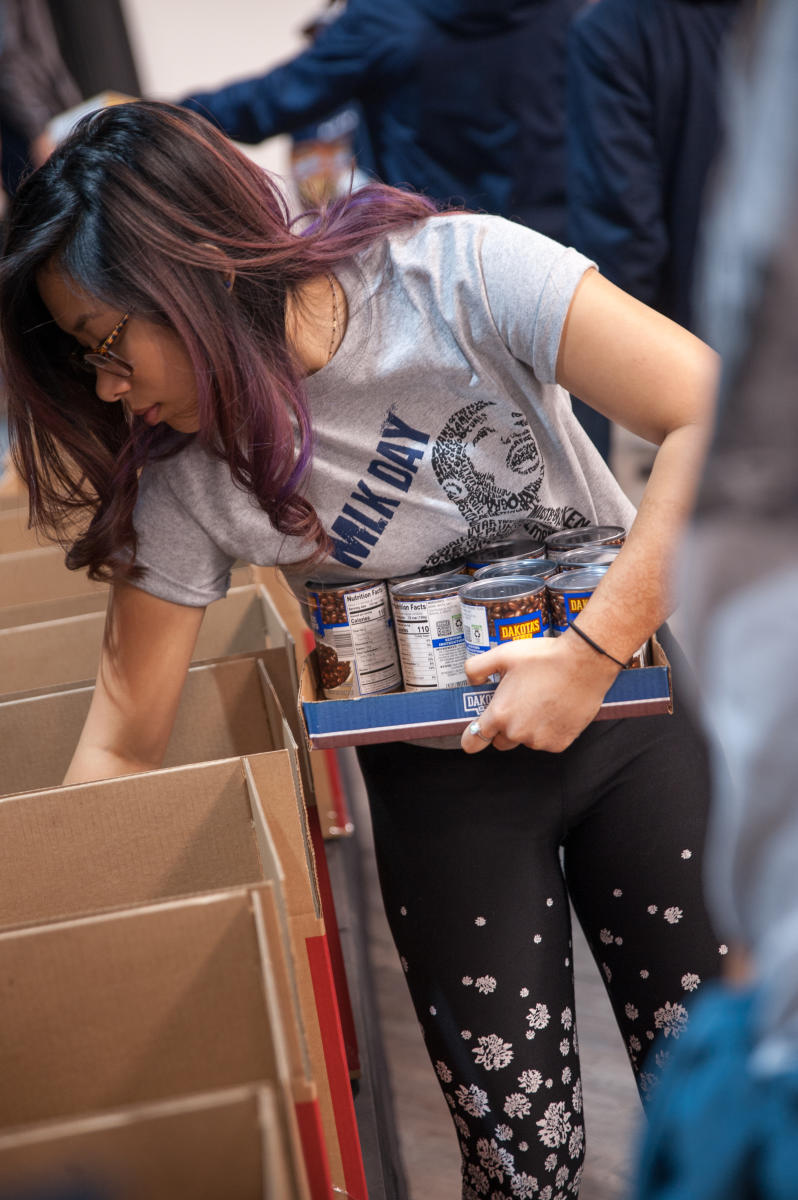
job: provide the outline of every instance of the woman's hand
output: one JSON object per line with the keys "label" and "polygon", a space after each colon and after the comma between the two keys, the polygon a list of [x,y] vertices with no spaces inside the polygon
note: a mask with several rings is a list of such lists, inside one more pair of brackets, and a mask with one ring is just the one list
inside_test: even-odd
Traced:
{"label": "woman's hand", "polygon": [[514,642],[474,656],[466,660],[466,673],[472,686],[485,683],[494,672],[502,677],[491,702],[479,718],[480,737],[466,729],[462,737],[462,747],[469,754],[486,749],[488,738],[498,750],[508,750],[522,744],[534,749],[558,752],[566,749],[595,717],[606,693],[621,669],[570,633],[555,638],[538,638]]}

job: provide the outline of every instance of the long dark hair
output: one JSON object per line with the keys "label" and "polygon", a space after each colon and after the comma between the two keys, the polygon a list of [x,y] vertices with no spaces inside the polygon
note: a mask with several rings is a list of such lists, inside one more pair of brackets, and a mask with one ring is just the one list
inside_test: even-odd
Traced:
{"label": "long dark hair", "polygon": [[[31,523],[68,547],[67,564],[100,579],[132,575],[136,544],[133,517],[139,471],[149,458],[177,453],[193,436],[229,464],[234,481],[254,494],[278,531],[307,540],[310,560],[326,552],[329,540],[313,507],[300,492],[312,454],[312,434],[301,368],[285,336],[286,300],[306,281],[333,268],[388,231],[431,216],[435,206],[419,195],[377,185],[366,186],[298,224],[271,179],[202,117],[168,104],[137,102],[108,108],[85,117],[49,160],[20,186],[8,212],[5,251],[0,270],[0,327],[13,459],[30,492]],[[75,342],[56,327],[38,294],[36,274],[51,263],[103,305],[171,327],[185,345],[197,377],[199,433],[179,434],[163,424],[150,428],[137,419],[129,426],[121,405],[98,401],[92,378],[75,372],[68,361]],[[224,286],[230,271],[236,272],[233,290]]]}

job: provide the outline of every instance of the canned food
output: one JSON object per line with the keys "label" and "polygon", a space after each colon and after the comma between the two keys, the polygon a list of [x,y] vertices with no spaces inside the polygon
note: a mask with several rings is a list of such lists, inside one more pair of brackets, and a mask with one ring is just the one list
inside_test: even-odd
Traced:
{"label": "canned food", "polygon": [[351,585],[326,584],[309,581],[305,586],[315,638],[323,692],[328,699],[349,698],[394,691],[401,686],[401,672],[385,582],[373,580]]}
{"label": "canned food", "polygon": [[[546,580],[551,614],[552,630],[553,635],[557,636],[565,632],[583,610],[609,568],[609,564],[595,564],[578,570],[567,570]],[[647,665],[647,644],[634,653],[627,666],[638,667]]]}
{"label": "canned food", "polygon": [[545,543],[546,554],[550,557],[567,550],[588,546],[623,545],[626,537],[626,531],[623,527],[607,525],[587,525],[580,528],[561,530],[547,537]]}
{"label": "canned food", "polygon": [[620,551],[620,546],[611,545],[594,547],[586,546],[557,553],[554,558],[559,571],[579,569],[592,566],[608,566],[612,564]]}
{"label": "canned food", "polygon": [[454,688],[467,684],[464,666],[466,655],[459,592],[465,576],[455,573],[447,576],[423,577],[391,583],[389,588],[396,626],[396,633],[405,690],[412,691],[434,688]]}
{"label": "canned food", "polygon": [[517,537],[494,542],[476,551],[467,558],[464,569],[468,574],[473,575],[481,568],[503,562],[540,557],[544,555],[545,547],[543,543],[531,538],[521,538]]}
{"label": "canned food", "polygon": [[607,565],[590,567],[579,570],[562,572],[547,579],[546,583],[549,599],[553,635],[557,635],[565,632],[570,624],[585,607],[596,588],[608,569]]}
{"label": "canned food", "polygon": [[538,558],[524,558],[517,560],[511,560],[507,562],[490,565],[480,568],[473,576],[474,580],[479,580],[485,578],[497,578],[512,575],[528,575],[546,578],[557,573],[561,570],[559,563],[552,559]]}
{"label": "canned food", "polygon": [[401,576],[395,577],[387,581],[389,600],[394,621],[396,617],[393,598],[393,590],[394,586],[419,579],[432,580],[447,579],[452,575],[461,575],[461,580],[466,573],[464,560],[459,560],[442,567],[422,570]]}
{"label": "canned food", "polygon": [[512,641],[547,636],[549,629],[549,612],[546,584],[543,578],[527,575],[517,575],[471,581],[460,588],[460,600],[462,609],[464,634],[467,652],[472,655],[489,650],[498,645]]}

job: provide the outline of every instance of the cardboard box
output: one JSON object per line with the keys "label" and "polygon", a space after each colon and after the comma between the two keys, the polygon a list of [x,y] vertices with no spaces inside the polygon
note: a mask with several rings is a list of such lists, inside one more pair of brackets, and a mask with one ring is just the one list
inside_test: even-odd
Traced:
{"label": "cardboard box", "polygon": [[[421,692],[399,692],[347,700],[324,700],[315,653],[308,656],[300,679],[300,703],[309,744],[315,748],[348,746],[411,739],[420,739],[461,734],[466,727],[487,705],[497,685],[432,690]],[[620,673],[609,690],[595,720],[672,713],[672,693],[668,661],[658,641],[651,638],[651,667],[627,669]]]}
{"label": "cardboard box", "polygon": [[0,554],[0,607],[22,604],[43,599],[54,599],[102,591],[107,593],[107,585],[90,580],[85,572],[68,570],[64,564],[64,551],[58,546],[49,545],[44,547]]}
{"label": "cardboard box", "polygon": [[[104,603],[102,610],[0,630],[0,688],[3,694],[53,688],[63,684],[95,680],[105,624]],[[209,606],[204,617],[193,656],[194,663],[245,653],[250,654],[270,647],[291,646],[286,662],[293,665],[295,658],[291,636],[262,585],[249,585],[229,590],[226,598]],[[293,694],[284,711],[292,716],[295,705]]]}
{"label": "cardboard box", "polygon": [[42,622],[46,622],[87,613],[105,613],[108,599],[107,589],[88,594],[34,601],[0,607],[0,630]]}
{"label": "cardboard box", "polygon": [[58,1196],[63,1194],[112,1197],[116,1200],[220,1200],[281,1200],[290,1186],[290,1168],[280,1132],[274,1088],[264,1085],[203,1093],[189,1097],[120,1109],[94,1117],[36,1125],[18,1133],[0,1135],[0,1196]]}
{"label": "cardboard box", "polygon": [[[136,905],[225,887],[254,886],[265,878],[276,879],[285,902],[284,919],[292,950],[297,1004],[302,1020],[333,1182],[359,1199],[366,1192],[340,1017],[304,805],[297,789],[295,760],[287,748],[269,753],[71,787],[28,793],[0,800],[0,927],[54,920],[120,905]],[[313,1113],[306,1111],[300,1123],[308,1161],[313,1139]]]}
{"label": "cardboard box", "polygon": [[[209,628],[198,650],[228,650],[241,637],[263,643],[264,638],[285,638],[285,644],[254,655],[224,657],[193,666],[189,671],[163,765],[172,766],[227,758],[290,746],[299,790],[312,797],[308,757],[296,704],[297,686],[293,643],[262,588],[253,586],[236,594],[229,610],[225,599],[209,609]],[[65,775],[91,702],[94,686],[89,682],[74,686],[61,685],[57,690],[15,694],[0,700],[0,795],[58,786]],[[355,1026],[326,860],[324,856],[317,811],[310,806],[310,838],[319,854],[318,873],[328,933],[328,948],[336,986],[338,1018],[343,1029],[349,1073],[356,1075],[360,1068]],[[41,650],[35,625],[26,631],[32,651]],[[53,654],[68,653],[57,638]],[[13,649],[8,660],[9,673],[14,671]],[[14,644],[15,631],[8,631],[8,642]],[[228,622],[224,617],[237,615],[240,620]]]}
{"label": "cardboard box", "polygon": [[[330,749],[310,749],[309,756],[322,835],[326,839],[352,834],[353,829],[352,818],[335,753]],[[313,650],[315,643],[313,633],[304,620],[299,602],[280,571],[275,568],[252,566],[253,577],[265,586],[294,640],[299,676],[305,657]],[[301,724],[301,732],[297,734],[298,741],[305,745],[304,726]]]}
{"label": "cardboard box", "polygon": [[290,1200],[306,1200],[309,1194],[292,1098],[280,1015],[262,933],[259,890],[242,889],[0,933],[0,953],[0,1128],[8,1130],[43,1121],[95,1114],[131,1105],[154,1103],[201,1092],[269,1081],[278,1100],[276,1116],[287,1168],[280,1183]]}
{"label": "cardboard box", "polygon": [[[68,570],[64,561],[64,550],[58,545],[50,545],[0,554],[0,608],[93,593],[99,591],[107,592],[108,584],[92,581],[84,570]],[[252,571],[249,564],[235,564],[231,574],[231,587],[252,583]]]}
{"label": "cardboard box", "polygon": [[[195,665],[189,671],[163,765],[174,766],[239,756],[282,747],[285,743],[284,718],[268,675],[287,671],[285,650],[277,649],[254,655]],[[93,685],[83,684],[54,691],[0,699],[0,795],[58,786],[63,779],[87,715],[93,692]]]}
{"label": "cardboard box", "polygon": [[0,554],[45,547],[47,542],[39,537],[35,530],[28,528],[28,509],[27,505],[14,508],[0,509]]}

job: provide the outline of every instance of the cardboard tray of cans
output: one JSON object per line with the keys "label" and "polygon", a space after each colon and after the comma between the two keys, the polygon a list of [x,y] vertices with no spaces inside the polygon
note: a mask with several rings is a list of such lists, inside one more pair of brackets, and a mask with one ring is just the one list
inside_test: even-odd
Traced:
{"label": "cardboard tray of cans", "polygon": [[[401,691],[351,699],[325,700],[323,696],[315,651],[305,660],[300,683],[299,703],[309,745],[316,749],[457,735],[486,707],[497,685],[405,692]],[[595,720],[673,713],[670,665],[658,640],[652,636],[649,645],[649,667],[621,670],[606,696]]]}

